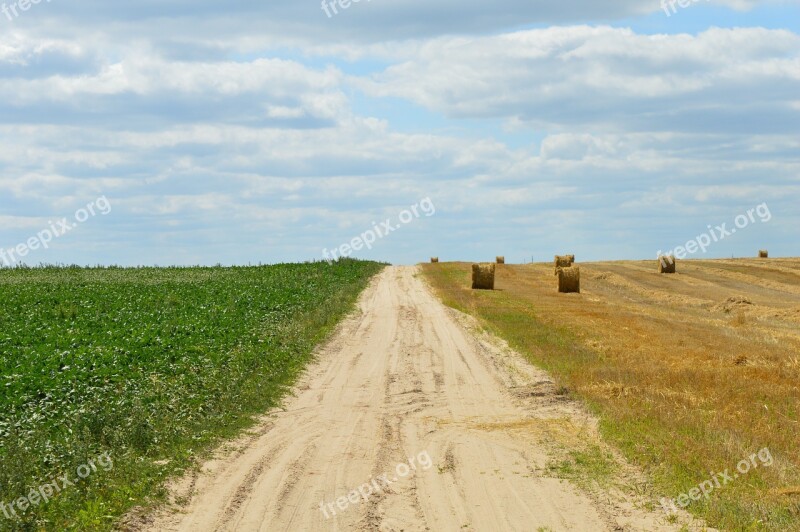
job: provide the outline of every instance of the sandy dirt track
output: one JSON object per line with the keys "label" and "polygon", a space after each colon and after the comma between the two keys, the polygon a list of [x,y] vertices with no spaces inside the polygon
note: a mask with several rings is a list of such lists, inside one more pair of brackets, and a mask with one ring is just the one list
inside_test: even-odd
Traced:
{"label": "sandy dirt track", "polygon": [[[664,523],[663,514],[649,513],[610,495],[588,496],[567,482],[546,474],[547,452],[533,436],[538,426],[567,420],[590,436],[596,433],[595,422],[574,404],[559,399],[549,377],[497,342],[472,330],[466,318],[440,304],[413,267],[390,267],[376,277],[359,301],[359,310],[343,324],[308,369],[282,410],[268,414],[255,430],[175,488],[181,502],[140,526],[146,530],[205,531],[313,531],[336,530],[528,531],[545,530],[674,530]],[[375,493],[342,509],[335,502],[374,479]],[[402,476],[410,457],[415,457],[416,470]]]}

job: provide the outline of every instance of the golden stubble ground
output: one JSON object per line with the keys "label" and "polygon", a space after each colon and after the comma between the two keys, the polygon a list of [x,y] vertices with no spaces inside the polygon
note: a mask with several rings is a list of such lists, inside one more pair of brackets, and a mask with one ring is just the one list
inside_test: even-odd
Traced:
{"label": "golden stubble ground", "polygon": [[600,416],[603,435],[648,472],[664,495],[673,499],[718,472],[734,471],[738,462],[767,447],[775,463],[754,469],[688,508],[719,528],[738,530],[800,530],[800,335],[800,259],[734,259],[706,261],[679,261],[677,275],[658,275],[655,261],[630,261],[580,264],[582,294],[558,294],[552,264],[498,265],[495,292],[470,291],[470,263],[424,264],[423,271],[447,304],[478,317],[484,325],[553,374],[561,384],[588,403]]}

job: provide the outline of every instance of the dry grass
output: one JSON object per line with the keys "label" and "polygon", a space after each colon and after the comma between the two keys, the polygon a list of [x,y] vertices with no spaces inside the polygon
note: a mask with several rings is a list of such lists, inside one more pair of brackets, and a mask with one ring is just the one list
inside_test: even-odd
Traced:
{"label": "dry grass", "polygon": [[446,303],[481,318],[489,329],[503,337],[590,404],[601,417],[604,436],[651,475],[663,496],[675,497],[709,477],[709,472],[732,470],[740,460],[767,446],[776,460],[771,468],[759,468],[689,507],[691,511],[707,519],[710,525],[733,530],[800,530],[800,498],[793,492],[800,479],[800,260],[749,260],[683,261],[680,274],[659,276],[650,262],[621,262],[583,265],[583,294],[565,299],[552,289],[552,263],[509,267],[497,271],[496,292],[477,293],[469,291],[469,265],[453,263],[444,268],[424,270]]}

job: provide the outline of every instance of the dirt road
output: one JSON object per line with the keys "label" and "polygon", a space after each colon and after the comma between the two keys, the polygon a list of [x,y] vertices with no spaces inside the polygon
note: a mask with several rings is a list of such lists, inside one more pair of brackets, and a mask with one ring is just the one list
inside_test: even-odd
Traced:
{"label": "dirt road", "polygon": [[525,363],[520,356],[470,329],[465,319],[443,306],[431,293],[413,267],[390,267],[378,276],[360,299],[359,312],[343,324],[307,371],[283,410],[267,415],[256,431],[176,487],[176,497],[186,499],[144,527],[149,530],[214,531],[430,530],[434,531],[639,530],[673,530],[658,512],[648,513],[610,495],[590,496],[548,473],[548,449],[540,437],[551,424],[580,439],[596,437],[595,422],[576,405],[560,397],[547,375]]}

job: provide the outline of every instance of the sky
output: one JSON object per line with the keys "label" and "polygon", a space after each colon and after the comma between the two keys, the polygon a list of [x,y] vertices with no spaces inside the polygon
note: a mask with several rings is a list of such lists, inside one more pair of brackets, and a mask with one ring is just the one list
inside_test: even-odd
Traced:
{"label": "sky", "polygon": [[0,264],[157,265],[236,265],[320,260],[343,255],[409,265],[437,256],[442,260],[482,261],[504,254],[508,262],[547,261],[557,254],[576,254],[578,261],[657,258],[658,253],[687,247],[686,258],[751,257],[766,248],[772,257],[800,256],[800,1],[711,0],[549,0],[325,0],[237,0],[139,0],[130,3],[101,0],[0,0]]}

